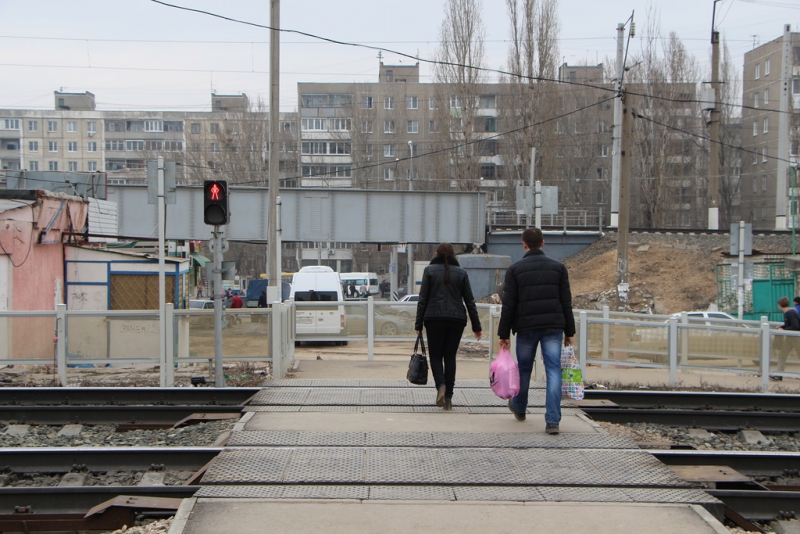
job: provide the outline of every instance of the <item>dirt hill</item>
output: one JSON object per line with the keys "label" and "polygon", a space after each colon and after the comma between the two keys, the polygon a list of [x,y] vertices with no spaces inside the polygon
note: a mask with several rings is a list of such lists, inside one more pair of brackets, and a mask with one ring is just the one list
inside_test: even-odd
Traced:
{"label": "dirt hill", "polygon": [[[661,314],[705,309],[716,302],[716,265],[728,259],[730,237],[726,234],[704,235],[630,233],[629,238],[629,279],[630,291],[629,306],[632,311]],[[610,305],[613,310],[616,293],[616,262],[617,234],[611,231],[594,244],[564,261],[569,271],[575,309],[602,309],[603,305]],[[753,239],[754,254],[789,254],[791,250],[791,235],[755,235]]]}

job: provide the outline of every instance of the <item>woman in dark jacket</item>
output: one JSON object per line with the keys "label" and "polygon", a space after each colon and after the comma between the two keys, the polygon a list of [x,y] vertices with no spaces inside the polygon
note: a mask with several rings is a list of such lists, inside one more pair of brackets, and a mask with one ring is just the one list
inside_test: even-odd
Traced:
{"label": "woman in dark jacket", "polygon": [[431,369],[437,390],[436,406],[442,407],[446,410],[452,410],[452,397],[456,374],[456,355],[467,320],[468,311],[474,334],[478,341],[482,336],[482,330],[468,276],[466,272],[460,267],[451,244],[442,242],[436,249],[436,255],[424,270],[416,313],[415,330],[420,333],[424,324],[427,334]]}

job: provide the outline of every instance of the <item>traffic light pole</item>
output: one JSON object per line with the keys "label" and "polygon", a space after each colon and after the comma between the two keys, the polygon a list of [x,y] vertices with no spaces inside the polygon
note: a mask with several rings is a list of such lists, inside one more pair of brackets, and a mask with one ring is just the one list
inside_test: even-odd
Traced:
{"label": "traffic light pole", "polygon": [[223,302],[222,263],[223,255],[227,248],[227,243],[223,238],[224,233],[219,225],[215,225],[214,230],[212,234],[213,238],[210,244],[213,252],[213,293],[214,305],[214,351],[215,387],[225,387],[225,381],[223,363],[222,322],[223,318],[222,309]]}

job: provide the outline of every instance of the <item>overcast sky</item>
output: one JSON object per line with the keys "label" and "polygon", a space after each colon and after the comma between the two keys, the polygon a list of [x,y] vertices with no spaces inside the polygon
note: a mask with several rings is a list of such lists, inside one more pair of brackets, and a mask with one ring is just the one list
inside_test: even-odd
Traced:
{"label": "overcast sky", "polygon": [[[220,94],[246,93],[252,100],[269,97],[269,30],[249,26],[161,5],[149,0],[0,0],[0,46],[4,52],[0,64],[0,108],[53,109],[53,90],[95,93],[99,110],[209,110],[212,90]],[[284,0],[281,4],[281,27],[336,40],[379,47],[431,59],[436,49],[445,0]],[[635,14],[638,36],[631,41],[633,51],[643,47],[649,10],[658,12],[662,36],[676,32],[707,72],[713,0],[560,0],[560,55],[567,64],[598,63],[615,56],[616,25]],[[307,36],[283,33],[281,39],[281,110],[290,111],[297,109],[297,82],[351,82],[378,81],[377,50],[325,43]],[[800,31],[800,2],[796,0],[722,0],[717,3],[717,27],[740,67],[746,50],[780,37],[785,23],[791,24],[793,31]],[[270,0],[163,0],[170,3],[263,25],[270,25]],[[507,54],[508,23],[505,0],[482,0],[488,67],[502,68]],[[385,64],[414,63],[411,59],[389,52],[382,53]],[[430,68],[422,63],[422,81],[430,81]]]}

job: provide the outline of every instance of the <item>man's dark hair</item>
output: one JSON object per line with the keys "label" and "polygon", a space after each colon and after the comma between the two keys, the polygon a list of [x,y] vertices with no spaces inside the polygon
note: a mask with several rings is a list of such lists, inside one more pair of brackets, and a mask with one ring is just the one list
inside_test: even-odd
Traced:
{"label": "man's dark hair", "polygon": [[786,308],[789,307],[789,302],[788,297],[783,297],[779,298],[778,302],[778,306],[782,308]]}
{"label": "man's dark hair", "polygon": [[529,249],[538,249],[542,247],[543,241],[543,235],[540,229],[536,228],[529,228],[524,230],[522,234],[522,241],[527,245]]}
{"label": "man's dark hair", "polygon": [[795,305],[800,304],[800,297],[794,297],[793,301]]}

